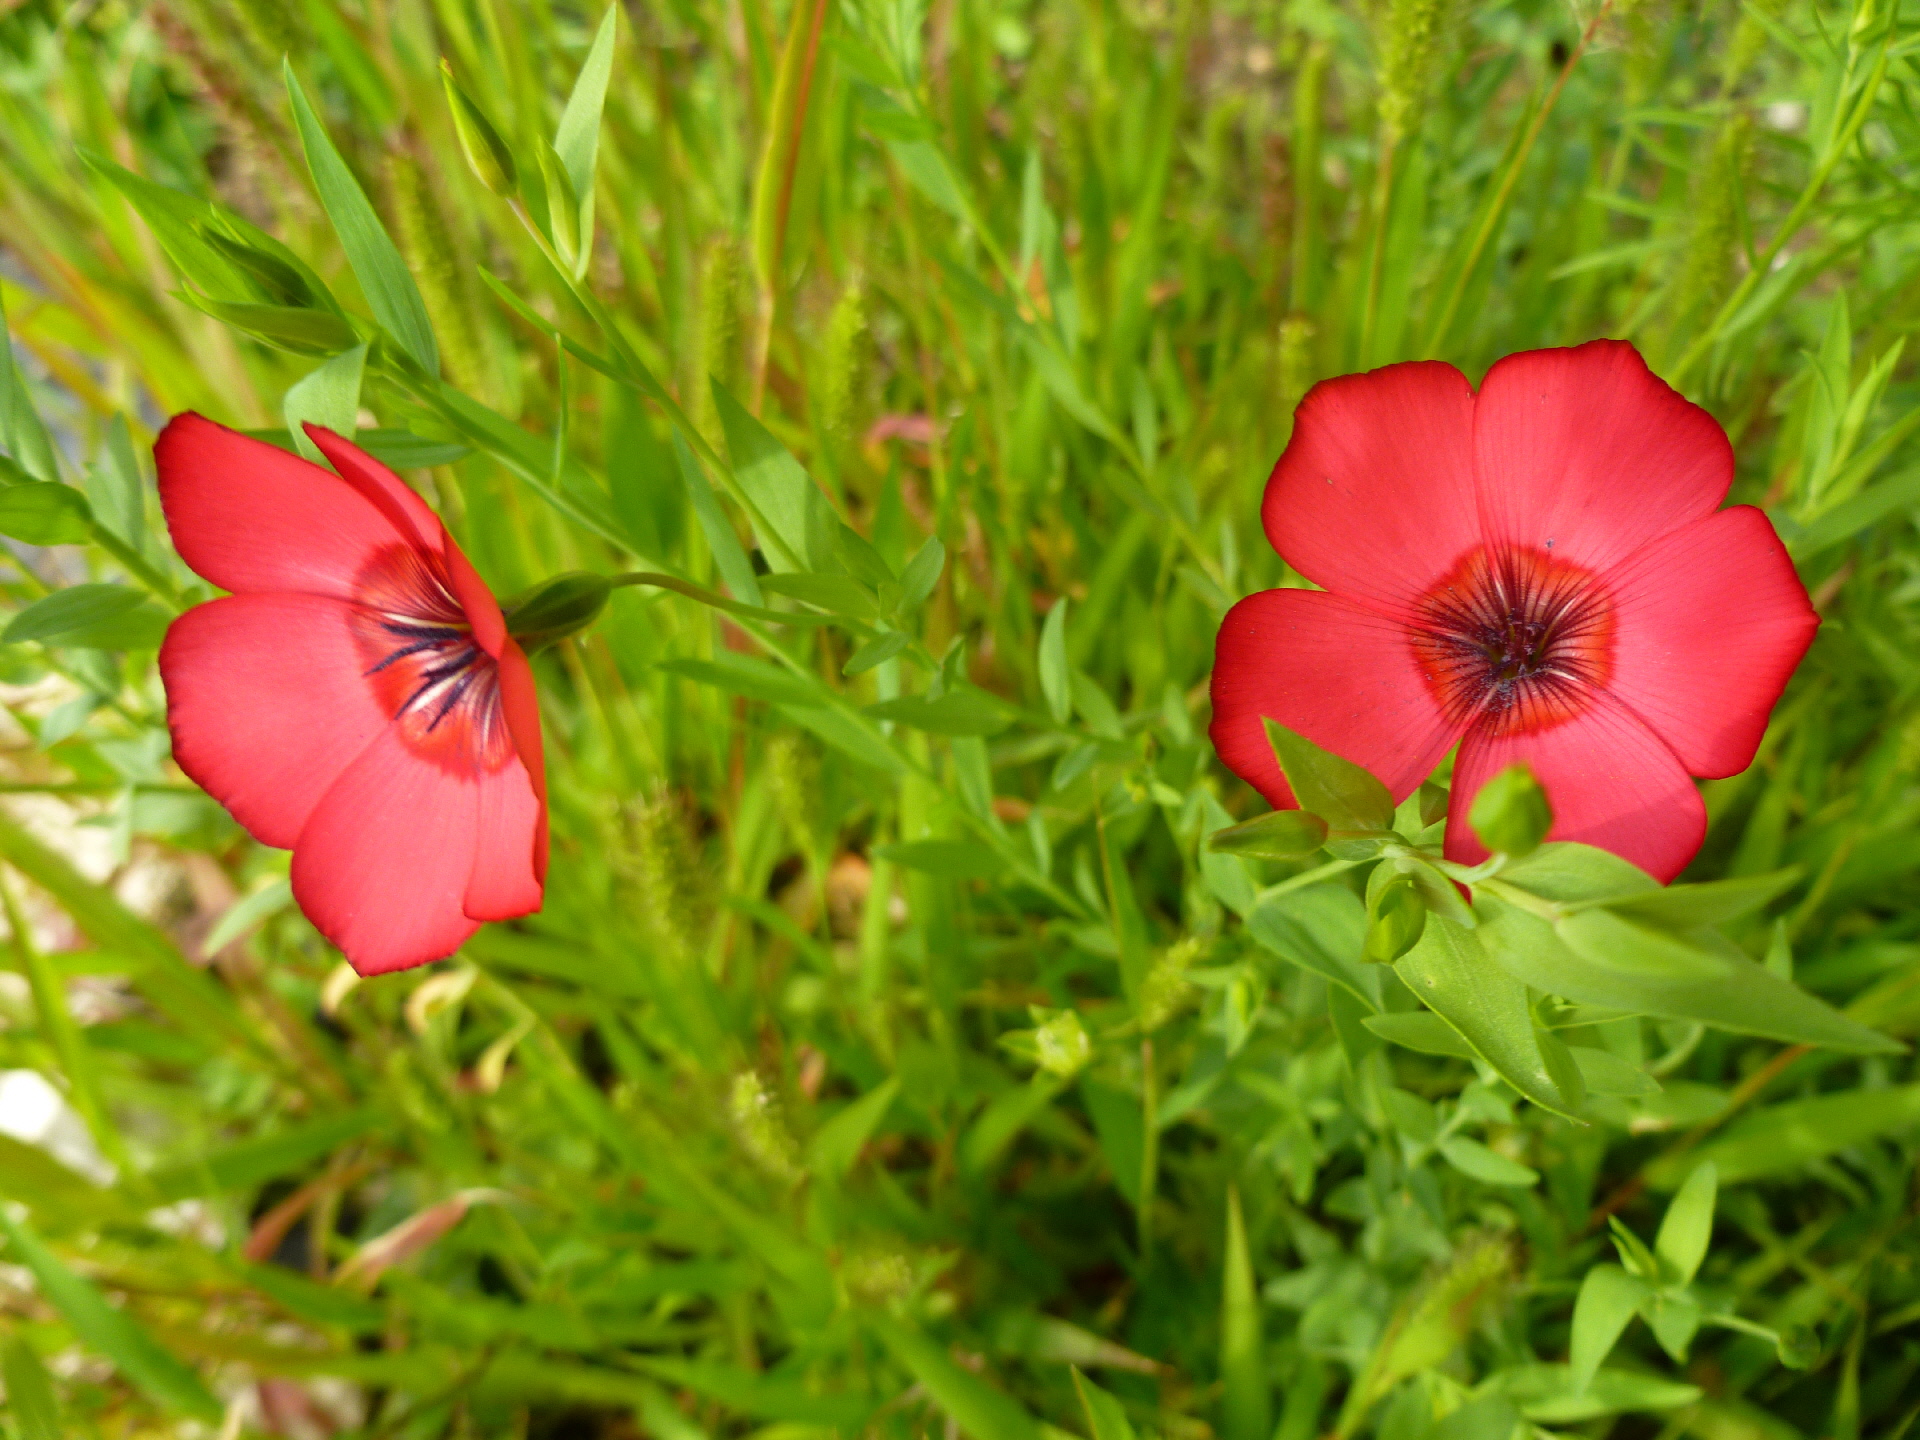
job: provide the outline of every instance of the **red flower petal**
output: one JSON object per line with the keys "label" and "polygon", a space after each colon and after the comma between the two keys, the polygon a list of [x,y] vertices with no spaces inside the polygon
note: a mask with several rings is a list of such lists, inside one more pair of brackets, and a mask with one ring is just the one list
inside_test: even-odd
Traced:
{"label": "red flower petal", "polygon": [[1490,737],[1477,729],[1469,731],[1456,760],[1445,845],[1447,858],[1472,865],[1488,855],[1472,832],[1467,817],[1483,783],[1516,761],[1527,764],[1545,789],[1556,815],[1549,839],[1583,842],[1618,854],[1666,883],[1692,859],[1705,835],[1706,819],[1700,796],[1672,750],[1632,713],[1603,693],[1595,693],[1593,705],[1575,719],[1545,731]]}
{"label": "red flower petal", "polygon": [[477,854],[479,787],[472,773],[456,773],[415,753],[397,726],[390,726],[336,779],[315,808],[295,843],[291,875],[294,897],[311,921],[341,950],[360,974],[371,975],[416,965],[451,955],[479,926],[463,909]]}
{"label": "red flower petal", "polygon": [[1709,516],[1659,538],[1622,564],[1609,579],[1616,607],[1613,673],[1606,687],[1670,744],[1689,773],[1713,779],[1737,773],[1750,763],[1785,683],[1812,641],[1819,620],[1785,550],[1763,511],[1742,505]]}
{"label": "red flower petal", "polygon": [[498,921],[531,913],[541,907],[546,825],[544,804],[535,792],[526,767],[517,758],[479,780],[476,854],[461,905],[466,916],[475,921]]}
{"label": "red flower petal", "polygon": [[1459,371],[1441,362],[1412,362],[1321,382],[1312,389],[1297,410],[1292,439],[1272,472],[1263,500],[1262,519],[1273,547],[1300,573],[1329,591],[1394,607],[1406,606],[1423,594],[1468,551],[1482,543],[1473,478],[1473,391]]}
{"label": "red flower petal", "polygon": [[1653,375],[1632,345],[1603,339],[1574,348],[1523,352],[1496,362],[1483,381],[1475,412],[1474,440],[1482,519],[1489,541],[1539,549],[1602,572],[1647,542],[1717,510],[1733,478],[1733,456],[1727,437],[1716,421]]}
{"label": "red flower petal", "polygon": [[1273,755],[1261,719],[1270,718],[1374,773],[1400,800],[1416,788],[1455,739],[1419,669],[1404,626],[1338,595],[1302,590],[1272,590],[1248,596],[1230,610],[1219,632],[1212,682],[1211,739],[1223,760],[1278,808],[1297,806]]}
{"label": "red flower petal", "polygon": [[175,758],[185,772],[226,807],[255,838],[268,846],[291,847],[326,788],[390,722],[361,673],[364,665],[349,624],[353,608],[339,600],[302,594],[251,594],[226,597],[192,608],[172,623],[159,655]]}
{"label": "red flower petal", "polygon": [[405,484],[392,470],[343,437],[324,427],[310,423],[304,425],[305,433],[344,480],[387,516],[395,528],[418,548],[439,553],[446,533],[440,519],[420,496]]}
{"label": "red flower petal", "polygon": [[159,494],[176,549],[193,571],[219,587],[236,592],[297,592],[354,599],[356,580],[377,550],[399,543],[416,544],[415,536],[396,521],[400,508],[377,505],[355,485],[302,458],[188,412],[172,419],[155,442]]}
{"label": "red flower petal", "polygon": [[441,541],[453,590],[472,628],[475,640],[489,654],[499,658],[508,635],[502,611],[496,599],[448,532],[441,527]]}

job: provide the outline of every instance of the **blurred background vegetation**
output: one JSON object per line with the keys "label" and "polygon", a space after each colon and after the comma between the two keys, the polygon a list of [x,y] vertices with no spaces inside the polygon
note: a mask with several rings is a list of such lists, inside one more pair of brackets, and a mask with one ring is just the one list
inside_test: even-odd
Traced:
{"label": "blurred background vegetation", "polygon": [[[1431,355],[1478,374],[1503,352],[1620,335],[1726,424],[1740,459],[1736,495],[1774,515],[1826,622],[1748,773],[1706,786],[1712,831],[1689,879],[1800,867],[1800,880],[1737,937],[1819,996],[1899,1038],[1920,1031],[1920,406],[1903,343],[1920,313],[1920,20],[1907,2],[1523,0],[623,0],[614,16],[561,0],[7,0],[0,4],[0,283],[14,359],[0,370],[5,602],[0,1019],[0,1339],[11,1436],[903,1437],[1506,1440],[1513,1435],[1896,1438],[1920,1412],[1919,1085],[1907,1056],[1852,1057],[1635,1018],[1587,1028],[1620,1063],[1579,1124],[1528,1106],[1468,1060],[1384,1044],[1325,977],[1358,950],[1360,902],[1339,876],[1203,852],[1203,835],[1262,808],[1205,743],[1212,635],[1231,600],[1284,577],[1256,516],[1294,404],[1316,378]],[[540,658],[555,855],[545,910],[428,969],[360,984],[288,903],[285,854],[259,849],[170,766],[152,644],[171,609],[209,593],[172,557],[151,488],[152,433],[183,408],[287,442],[289,415],[349,426],[428,494],[503,597],[563,569],[650,571],[683,587],[621,590],[597,630]],[[1641,1313],[1586,1388],[1567,1369],[1575,1292],[1615,1252],[1659,1240]],[[867,545],[804,531],[839,558],[798,576],[739,502],[793,496],[792,452]],[[522,198],[494,194],[462,156],[443,56],[481,169],[509,188],[472,112],[496,126]],[[1720,1180],[1671,1201],[1697,1158]]]}

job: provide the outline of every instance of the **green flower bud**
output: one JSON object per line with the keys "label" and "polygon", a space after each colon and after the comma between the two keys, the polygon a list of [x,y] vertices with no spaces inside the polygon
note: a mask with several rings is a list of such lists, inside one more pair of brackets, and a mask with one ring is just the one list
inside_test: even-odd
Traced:
{"label": "green flower bud", "polygon": [[1553,823],[1553,812],[1545,792],[1526,766],[1517,764],[1500,771],[1483,786],[1473,802],[1468,818],[1473,830],[1488,850],[1516,857],[1531,853],[1544,839]]}
{"label": "green flower bud", "polygon": [[571,269],[576,267],[581,253],[580,204],[564,165],[550,145],[542,144],[537,154],[545,187],[549,237],[561,261]]}
{"label": "green flower bud", "polygon": [[584,631],[598,618],[613,587],[605,577],[585,572],[566,572],[546,580],[513,602],[506,610],[507,629],[529,654]]}
{"label": "green flower bud", "polygon": [[1428,911],[1414,875],[1381,865],[1370,882],[1368,900],[1369,922],[1363,953],[1365,960],[1381,963],[1392,963],[1414,947],[1424,930]]}
{"label": "green flower bud", "polygon": [[511,197],[518,188],[517,170],[511,151],[479,106],[458,83],[448,61],[443,57],[441,61],[443,84],[459,141],[471,169],[484,186],[498,196]]}

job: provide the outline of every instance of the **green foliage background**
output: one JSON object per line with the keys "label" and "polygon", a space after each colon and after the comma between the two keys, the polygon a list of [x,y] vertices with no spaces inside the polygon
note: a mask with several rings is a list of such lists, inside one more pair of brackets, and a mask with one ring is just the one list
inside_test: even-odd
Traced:
{"label": "green foliage background", "polygon": [[[736,1436],[1196,1437],[1900,1436],[1920,1412],[1920,1241],[1911,1225],[1920,1092],[1906,1052],[1854,1054],[1523,997],[1522,1034],[1558,1036],[1587,1072],[1578,1121],[1526,1102],[1384,970],[1360,968],[1360,873],[1339,860],[1252,861],[1202,850],[1204,835],[1262,809],[1204,741],[1213,632],[1232,599],[1285,578],[1256,517],[1293,405],[1317,377],[1431,355],[1478,374],[1503,352],[1622,335],[1729,428],[1740,460],[1735,497],[1768,507],[1826,620],[1750,771],[1705,787],[1712,830],[1688,880],[1758,877],[1725,931],[1757,961],[1887,1036],[1920,1030],[1920,444],[1908,333],[1920,312],[1920,19],[1898,1],[1611,4],[1176,0],[633,0],[614,21],[560,0],[29,0],[0,7],[0,280],[15,363],[0,373],[8,734],[0,833],[12,974],[0,978],[0,1070],[41,1072],[72,1112],[63,1149],[0,1136],[0,1341],[11,1435]],[[185,408],[286,440],[289,415],[349,424],[426,491],[503,597],[563,570],[642,571],[678,585],[623,588],[595,630],[538,660],[554,800],[548,904],[432,969],[358,984],[287,902],[285,869],[169,767],[152,646],[170,610],[208,593],[171,555],[151,489],[152,431]],[[512,157],[523,199],[493,195],[463,160],[440,57]]]}

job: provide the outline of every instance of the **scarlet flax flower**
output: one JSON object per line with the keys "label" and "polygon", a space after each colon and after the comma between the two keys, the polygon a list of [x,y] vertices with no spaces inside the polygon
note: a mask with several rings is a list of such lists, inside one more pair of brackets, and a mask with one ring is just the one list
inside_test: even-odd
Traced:
{"label": "scarlet flax flower", "polygon": [[1732,447],[1715,419],[1655,378],[1630,344],[1598,340],[1576,348],[1515,353],[1494,365],[1477,394],[1458,370],[1439,362],[1405,363],[1317,384],[1298,408],[1293,436],[1266,486],[1262,520],[1272,545],[1319,590],[1267,590],[1237,603],[1220,628],[1212,687],[1212,739],[1223,760],[1278,808],[1297,805],[1263,732],[1266,716],[1377,775],[1400,801],[1458,744],[1444,851],[1465,864],[1486,858],[1465,818],[1481,785],[1508,765],[1524,761],[1546,789],[1556,817],[1549,837],[1607,848],[1667,882],[1694,856],[1705,834],[1705,810],[1690,776],[1727,777],[1750,764],[1772,708],[1819,622],[1766,515],[1750,505],[1719,509],[1733,477]]}
{"label": "scarlet flax flower", "polygon": [[541,906],[547,854],[545,786],[536,693],[528,658],[508,630],[500,607],[432,510],[388,468],[341,437],[314,425],[305,429],[336,472],[190,413],[170,421],[155,446],[160,496],[176,549],[195,573],[232,594],[195,607],[173,622],[159,656],[175,759],[261,843],[294,850],[290,882],[299,907],[363,975],[404,968],[449,955],[484,922],[521,916]]}

